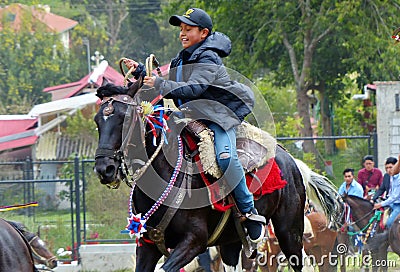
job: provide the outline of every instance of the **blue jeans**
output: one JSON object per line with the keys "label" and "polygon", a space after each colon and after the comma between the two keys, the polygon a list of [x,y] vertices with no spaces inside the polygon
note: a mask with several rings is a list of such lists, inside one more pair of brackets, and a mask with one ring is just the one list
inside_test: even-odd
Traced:
{"label": "blue jeans", "polygon": [[224,177],[231,189],[233,188],[233,193],[239,210],[243,213],[250,212],[254,208],[253,195],[248,189],[246,183],[245,174],[237,154],[236,145],[236,135],[234,127],[226,131],[213,122],[209,127],[214,133],[214,139],[217,161],[219,166],[224,173]]}
{"label": "blue jeans", "polygon": [[392,209],[392,210],[390,214],[386,223],[386,228],[389,229],[392,225],[397,217],[400,213],[400,203],[395,203],[390,205],[390,206]]}

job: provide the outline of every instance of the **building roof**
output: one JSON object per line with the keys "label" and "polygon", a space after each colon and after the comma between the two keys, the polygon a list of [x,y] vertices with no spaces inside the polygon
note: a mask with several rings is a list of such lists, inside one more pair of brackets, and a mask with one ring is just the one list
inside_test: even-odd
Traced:
{"label": "building roof", "polygon": [[[79,22],[51,13],[49,6],[34,6],[30,7],[22,4],[11,4],[2,8],[0,6],[0,17],[2,18],[6,16],[7,21],[11,22],[12,26],[15,30],[20,30],[23,19],[27,14],[31,14],[34,20],[36,20],[44,24],[49,30],[57,33],[61,33],[69,30],[76,26]],[[0,30],[2,29],[1,20],[0,22]]]}
{"label": "building roof", "polygon": [[32,118],[26,115],[0,115],[0,152],[5,150],[9,150],[26,146],[34,144],[38,137],[35,133],[35,129],[37,125],[37,118]]}
{"label": "building roof", "polygon": [[110,66],[109,66],[107,61],[102,61],[99,67],[78,81],[71,83],[63,84],[55,86],[45,88],[42,92],[49,92],[47,93],[57,92],[65,90],[69,90],[64,97],[65,98],[71,97],[77,95],[85,89],[92,88],[97,88],[102,85],[104,78],[109,82],[113,83],[117,85],[123,85],[124,81],[124,77],[120,73]]}
{"label": "building roof", "polygon": [[[76,82],[50,87],[43,90],[45,92],[55,92],[64,90],[66,94],[64,98],[43,104],[35,105],[27,115],[0,115],[0,152],[15,150],[38,143],[36,153],[42,159],[51,159],[63,157],[70,153],[72,149],[66,142],[72,140],[67,140],[56,134],[50,134],[47,132],[66,119],[68,115],[72,115],[77,109],[81,109],[88,105],[92,105],[97,103],[99,99],[94,92],[89,92],[102,85],[104,78],[108,81],[118,85],[124,85],[124,77],[114,69],[104,60],[93,72]],[[90,142],[81,139],[74,144],[70,143],[76,149],[72,150],[86,155],[93,155],[95,148]],[[42,124],[38,127],[40,116],[55,115],[56,113],[57,117],[46,124]],[[169,64],[160,67],[163,75],[167,75]],[[49,137],[37,142],[39,136],[42,138],[45,134]],[[58,142],[55,146],[54,142]],[[53,143],[53,147],[49,144]]]}
{"label": "building roof", "polygon": [[27,116],[36,117],[49,114],[53,114],[58,112],[62,112],[79,109],[87,105],[91,104],[95,104],[100,99],[93,93],[89,93],[54,101],[41,104],[35,105],[28,114]]}
{"label": "building roof", "polygon": [[37,118],[32,118],[26,115],[0,115],[0,138],[6,136],[26,131],[35,127],[37,123]]}
{"label": "building roof", "polygon": [[5,142],[0,142],[0,151],[10,150],[27,146],[30,146],[34,144],[38,138],[39,137],[35,135],[31,135],[33,136],[30,136],[13,140]]}
{"label": "building roof", "polygon": [[[54,94],[58,92],[63,93],[62,96],[64,98],[72,97],[82,92],[86,89],[92,89],[97,88],[102,85],[104,78],[109,82],[122,86],[124,83],[124,76],[119,72],[109,65],[107,61],[103,60],[100,64],[98,68],[94,69],[91,73],[87,75],[78,81],[74,82],[45,88],[43,92],[51,93]],[[167,64],[160,67],[163,77],[168,73],[169,64]],[[156,70],[153,70],[153,73],[156,73]]]}

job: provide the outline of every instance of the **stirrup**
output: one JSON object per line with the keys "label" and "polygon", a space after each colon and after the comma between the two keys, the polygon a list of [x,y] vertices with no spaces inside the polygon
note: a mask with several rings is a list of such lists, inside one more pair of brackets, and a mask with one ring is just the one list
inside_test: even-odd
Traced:
{"label": "stirrup", "polygon": [[251,213],[247,213],[245,214],[244,215],[247,220],[249,220],[259,222],[265,225],[266,225],[266,220],[264,216],[256,214]]}

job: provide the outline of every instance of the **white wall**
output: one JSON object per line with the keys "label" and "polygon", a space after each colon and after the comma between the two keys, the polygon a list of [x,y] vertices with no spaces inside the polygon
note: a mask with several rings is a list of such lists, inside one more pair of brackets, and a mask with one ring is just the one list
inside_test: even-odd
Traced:
{"label": "white wall", "polygon": [[392,156],[397,158],[400,153],[400,81],[388,81],[386,82],[373,82],[377,86],[376,95],[377,117],[378,154],[378,168],[384,169],[384,163],[387,157]]}

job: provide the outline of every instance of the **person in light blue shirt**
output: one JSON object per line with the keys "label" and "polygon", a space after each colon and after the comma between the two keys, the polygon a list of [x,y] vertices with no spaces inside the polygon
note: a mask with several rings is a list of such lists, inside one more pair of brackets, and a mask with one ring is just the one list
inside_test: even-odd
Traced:
{"label": "person in light blue shirt", "polygon": [[[343,196],[344,195],[356,196],[357,197],[363,198],[364,193],[364,189],[363,188],[354,178],[354,169],[350,168],[347,168],[343,171],[344,181],[342,184],[339,188],[338,193]],[[356,236],[354,235],[352,236],[351,237],[351,242],[348,249],[350,253],[354,253],[355,249],[354,248],[356,241]],[[348,226],[348,231],[353,232],[355,231],[354,227],[351,225]]]}
{"label": "person in light blue shirt", "polygon": [[389,197],[385,200],[381,202],[374,205],[374,209],[378,209],[382,207],[390,207],[392,210],[388,219],[386,223],[386,228],[389,229],[392,225],[397,217],[400,213],[400,174],[393,174],[395,173],[393,168],[388,170],[389,174],[390,175],[391,175],[390,179],[391,187],[389,193]]}
{"label": "person in light blue shirt", "polygon": [[339,188],[338,193],[341,195],[347,194],[348,195],[356,196],[362,198],[363,198],[364,191],[362,187],[354,178],[354,169],[350,168],[346,168],[343,172],[344,177],[344,181],[340,187]]}

